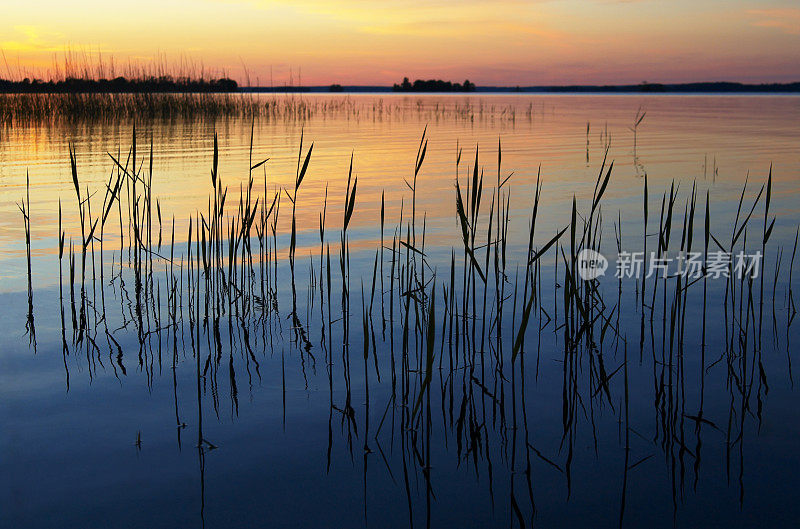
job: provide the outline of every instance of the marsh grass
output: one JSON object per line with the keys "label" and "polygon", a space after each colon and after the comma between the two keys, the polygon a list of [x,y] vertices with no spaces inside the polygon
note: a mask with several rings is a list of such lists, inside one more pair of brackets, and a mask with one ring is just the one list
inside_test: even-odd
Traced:
{"label": "marsh grass", "polygon": [[[331,227],[327,186],[318,225],[319,251],[298,252],[297,212],[303,207],[302,183],[313,177],[312,144],[305,150],[302,134],[292,188],[268,190],[268,158],[254,163],[251,131],[249,171],[236,199],[229,198],[215,134],[207,208],[190,216],[186,236],[176,235],[175,218],[166,223],[154,186],[152,138],[144,159],[135,132],[127,156],[109,154],[113,169],[102,193],[91,193],[80,183],[76,152],[70,147],[69,162],[81,232],[66,237],[59,202],[58,259],[69,267],[69,300],[59,280],[60,315],[65,372],[69,375],[67,356],[83,353],[90,377],[109,364],[117,377],[127,375],[125,363],[133,358],[150,385],[162,366],[162,351],[169,351],[178,444],[185,428],[195,428],[202,483],[206,453],[217,447],[204,436],[203,422],[221,413],[221,383],[227,385],[232,416],[238,415],[240,388],[260,383],[262,358],[280,356],[280,373],[263,372],[263,377],[280,377],[283,422],[287,415],[288,370],[299,369],[306,390],[318,368],[326,373],[329,399],[327,468],[330,472],[336,418],[351,457],[357,439],[363,452],[365,503],[368,461],[380,456],[395,480],[381,442],[398,451],[409,521],[430,516],[436,492],[436,441],[453,442],[456,459],[476,473],[492,468],[489,431],[497,428],[511,479],[508,511],[521,526],[532,525],[536,514],[531,461],[540,461],[559,472],[571,492],[575,451],[586,442],[598,448],[596,420],[604,411],[618,417],[624,450],[619,521],[624,522],[627,493],[636,470],[660,450],[669,468],[691,466],[696,485],[704,451],[702,437],[710,428],[723,435],[726,457],[735,458],[751,421],[760,426],[768,384],[763,326],[765,309],[777,338],[779,322],[785,324],[790,374],[789,330],[795,315],[792,280],[798,233],[787,268],[782,268],[783,248],[774,251],[772,285],[732,273],[712,293],[723,301],[710,318],[709,262],[712,251],[760,250],[766,259],[777,218],[771,214],[772,171],[756,194],[744,183],[729,239],[714,230],[709,191],[700,214],[696,184],[686,194],[674,181],[659,199],[644,176],[642,233],[629,236],[658,257],[693,251],[702,235],[702,277],[660,276],[615,281],[612,294],[599,279],[583,279],[578,269],[581,251],[604,249],[604,200],[615,170],[606,146],[589,201],[573,196],[567,222],[544,234],[540,228],[545,189],[538,173],[522,243],[515,245],[511,228],[513,174],[502,171],[502,145],[498,140],[496,167],[485,168],[478,145],[464,172],[461,146],[457,144],[452,199],[456,237],[447,260],[431,257],[427,216],[416,208],[429,139],[425,128],[409,168],[410,208],[404,196],[396,224],[386,229],[386,197],[381,194],[378,248],[353,252],[350,231],[362,202],[353,152],[345,181],[340,226]],[[543,340],[552,339],[561,377],[560,443],[555,454],[536,447],[529,429],[525,388],[532,373],[538,379]],[[634,449],[630,434],[638,435],[629,407],[640,387],[628,382],[633,372],[641,373],[645,353],[649,353],[656,436],[646,450]],[[706,417],[706,374],[720,368],[729,409],[727,424]],[[176,371],[182,363],[192,363],[196,424],[185,423]],[[28,269],[29,331],[34,348],[30,237],[30,185],[20,207],[25,225]],[[278,233],[281,194],[292,204],[289,242]],[[613,216],[616,251],[621,253],[628,231],[620,212]],[[635,332],[626,320],[638,322],[639,365],[632,365],[628,333]],[[680,503],[686,472],[671,472],[673,503]],[[690,373],[684,360],[692,343],[699,343],[699,368]],[[360,325],[351,326],[353,303],[353,285],[360,285]],[[103,241],[112,231],[116,212],[120,246],[107,249]],[[776,304],[782,272],[788,285],[785,307]],[[686,385],[700,381],[699,401],[687,399]],[[424,513],[415,512],[414,490],[425,491]],[[120,337],[132,335],[139,349],[132,355]],[[624,305],[623,289],[634,289],[634,304]],[[279,310],[287,291],[291,292],[291,311]],[[351,367],[351,360],[363,366],[363,384]],[[702,321],[692,322],[691,314],[701,305]],[[543,287],[543,277],[552,274],[552,289]],[[263,190],[255,183],[258,171],[263,172]],[[65,305],[71,306],[71,326],[65,316]],[[353,360],[351,344],[362,346]],[[306,282],[305,302],[297,292]]]}
{"label": "marsh grass", "polygon": [[[221,93],[203,92],[191,93],[144,92],[140,93],[90,93],[44,94],[30,93],[0,94],[0,126],[18,126],[36,124],[99,122],[113,123],[123,120],[144,122],[154,120],[158,121],[235,118],[249,120],[255,119],[286,122],[305,122],[313,117],[378,121],[404,120],[412,116],[421,120],[469,122],[497,121],[513,124],[517,119],[517,109],[512,105],[486,105],[466,97],[446,103],[414,101],[401,97],[389,97],[368,101],[346,95],[319,97],[300,94],[273,94],[249,92]],[[526,113],[520,118],[529,121],[536,119],[536,113]]]}

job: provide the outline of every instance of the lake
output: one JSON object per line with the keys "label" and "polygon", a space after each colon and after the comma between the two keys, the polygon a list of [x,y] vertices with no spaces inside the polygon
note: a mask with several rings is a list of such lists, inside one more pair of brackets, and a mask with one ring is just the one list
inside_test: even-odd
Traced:
{"label": "lake", "polygon": [[672,527],[789,525],[800,518],[795,492],[800,486],[800,415],[793,383],[799,338],[793,291],[800,193],[800,97],[766,95],[260,95],[246,96],[277,109],[260,115],[154,119],[10,119],[0,124],[0,319],[5,338],[0,354],[0,526],[7,527],[584,527]]}

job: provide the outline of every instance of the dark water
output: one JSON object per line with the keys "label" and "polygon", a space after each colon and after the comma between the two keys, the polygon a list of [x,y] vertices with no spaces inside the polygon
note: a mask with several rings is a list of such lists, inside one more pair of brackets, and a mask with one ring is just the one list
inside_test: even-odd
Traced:
{"label": "dark water", "polygon": [[[255,172],[252,202],[267,208],[280,190],[278,222],[254,220],[266,233],[263,250],[253,227],[251,257],[229,268],[228,240],[221,241],[221,265],[202,276],[196,210],[208,220],[213,131],[220,135],[220,180],[229,188],[223,226],[240,225],[239,188],[248,178],[250,122],[138,124],[143,176],[148,174],[149,136],[154,142],[153,200],[162,210],[161,230],[154,211],[148,252],[130,247],[128,187],[110,215],[102,249],[89,245],[81,295],[81,232],[66,143],[75,141],[81,187],[89,187],[94,218],[102,208],[105,183],[115,169],[106,152],[128,152],[133,124],[41,125],[6,129],[0,144],[2,191],[2,330],[6,337],[0,355],[0,525],[11,527],[352,527],[637,526],[672,527],[790,525],[799,519],[796,442],[800,421],[793,384],[798,332],[793,309],[793,251],[798,219],[794,198],[800,171],[796,97],[596,97],[508,98],[489,96],[470,100],[471,120],[448,97],[396,102],[405,112],[375,117],[373,99],[357,100],[363,114],[316,115],[305,123],[255,123],[253,160],[271,159]],[[613,277],[618,250],[633,251],[656,251],[674,179],[676,187],[667,255],[680,250],[694,182],[696,186],[693,251],[703,251],[706,190],[710,198],[711,253],[738,236],[734,252],[761,250],[770,161],[773,166],[768,223],[775,218],[758,278],[701,280],[680,291],[677,278],[645,281]],[[607,144],[614,169],[594,219],[597,247],[612,265],[597,281],[575,280],[587,308],[565,301],[571,230],[528,268],[528,231],[540,163],[542,187],[533,248],[541,248],[571,221],[572,195],[577,195],[576,238],[580,241]],[[476,143],[485,184],[475,230],[474,254],[487,286],[465,252],[456,209],[456,140],[463,151],[457,171],[468,214]],[[305,150],[315,141],[307,176],[297,194],[297,248],[292,276],[289,258],[291,211],[301,127]],[[23,219],[16,205],[25,194],[25,166],[31,174],[33,326],[30,321]],[[348,234],[349,272],[342,276],[340,254],[350,149],[359,186]],[[410,190],[420,135],[427,122],[428,150],[418,178],[413,240]],[[319,217],[328,185],[325,240],[331,254],[320,262]],[[59,277],[58,198],[63,204],[66,248]],[[647,111],[633,151],[632,122],[640,106]],[[515,171],[497,194],[497,137],[502,141],[501,181]],[[70,289],[69,241],[74,245],[76,282]],[[648,224],[643,228],[644,174],[648,174]],[[193,217],[192,273],[188,255],[188,218]],[[521,322],[535,282],[536,292],[527,326]],[[381,190],[385,191],[385,228],[380,226]],[[343,310],[343,284],[349,284],[348,310]],[[174,250],[170,231],[172,215],[177,218]],[[398,233],[415,251],[392,240]],[[750,170],[741,208],[738,199]]]}

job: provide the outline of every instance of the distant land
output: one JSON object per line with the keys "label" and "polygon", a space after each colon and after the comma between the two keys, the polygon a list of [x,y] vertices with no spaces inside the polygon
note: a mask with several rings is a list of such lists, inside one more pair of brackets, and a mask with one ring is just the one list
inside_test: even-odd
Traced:
{"label": "distant land", "polygon": [[474,92],[477,86],[466,79],[463,84],[440,80],[423,80],[417,79],[412,84],[406,76],[401,83],[392,85],[392,90],[396,92]]}
{"label": "distant land", "polygon": [[[468,92],[489,93],[655,93],[800,93],[800,82],[752,84],[733,82],[695,82],[691,83],[647,83],[623,85],[558,85],[536,86],[476,86],[471,83]],[[409,92],[425,93],[446,92],[461,93],[465,92],[462,85],[457,89],[443,90],[436,86],[431,89],[418,88],[398,89],[398,84],[392,87],[373,85],[343,85],[336,84],[327,86],[308,86],[240,87],[241,92],[332,92],[356,93]]]}
{"label": "distant land", "polygon": [[120,77],[112,79],[85,79],[71,78],[55,81],[44,81],[39,79],[15,81],[0,79],[0,93],[230,93],[234,92],[257,93],[303,93],[307,92],[364,93],[382,93],[386,92],[413,93],[602,93],[610,94],[651,93],[722,93],[800,93],[800,82],[752,84],[733,82],[653,83],[619,85],[566,85],[528,86],[477,86],[467,80],[462,83],[438,80],[417,80],[412,83],[406,78],[400,83],[392,86],[356,85],[295,86],[291,85],[267,86],[240,86],[236,81],[227,78],[213,79],[193,79],[182,77],[161,76],[136,79]]}
{"label": "distant land", "polygon": [[124,77],[118,77],[111,79],[91,79],[71,78],[55,81],[45,81],[38,79],[24,79],[20,81],[13,81],[0,79],[0,93],[140,93],[212,93],[235,92],[239,90],[238,82],[228,78],[212,79],[195,79],[183,77],[160,76],[137,79],[128,79]]}

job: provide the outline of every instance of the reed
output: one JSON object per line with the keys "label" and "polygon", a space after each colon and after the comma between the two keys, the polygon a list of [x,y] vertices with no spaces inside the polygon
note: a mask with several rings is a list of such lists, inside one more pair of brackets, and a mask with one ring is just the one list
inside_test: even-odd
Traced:
{"label": "reed", "polygon": [[[775,252],[772,171],[757,193],[746,183],[741,193],[729,240],[720,234],[707,189],[704,206],[697,203],[702,188],[695,182],[688,191],[675,182],[659,193],[645,175],[642,190],[643,233],[630,235],[620,211],[611,216],[618,255],[629,237],[660,258],[702,247],[702,267],[697,278],[663,274],[613,281],[616,292],[580,272],[579,257],[584,250],[603,251],[608,191],[614,187],[615,164],[606,150],[594,183],[583,198],[577,192],[553,230],[542,238],[542,211],[547,199],[540,169],[525,208],[516,207],[513,173],[504,173],[502,142],[497,143],[496,171],[482,167],[480,147],[464,172],[461,145],[457,145],[452,196],[453,243],[443,249],[431,242],[429,218],[416,201],[426,184],[424,167],[429,131],[423,130],[396,221],[387,219],[388,198],[381,192],[378,226],[364,229],[380,247],[357,248],[351,239],[367,199],[356,172],[356,156],[351,152],[341,204],[341,230],[331,237],[327,185],[318,221],[319,246],[304,252],[298,219],[306,207],[302,185],[312,173],[312,150],[301,134],[293,186],[268,191],[267,160],[253,162],[252,129],[249,167],[236,198],[227,199],[218,139],[214,137],[208,202],[188,219],[185,234],[156,195],[152,143],[145,159],[135,131],[127,157],[109,154],[113,168],[100,193],[92,193],[79,179],[78,155],[70,145],[69,164],[77,205],[74,233],[65,228],[59,201],[58,240],[60,321],[65,372],[68,354],[84,352],[91,377],[108,366],[125,377],[128,358],[134,357],[150,388],[160,371],[162,350],[172,374],[172,404],[180,447],[182,430],[191,429],[203,471],[206,454],[217,447],[207,439],[209,423],[229,412],[235,418],[244,395],[265,380],[280,392],[284,426],[292,410],[294,390],[314,391],[318,349],[323,349],[329,411],[327,469],[334,455],[334,417],[339,418],[344,448],[354,462],[353,446],[361,447],[366,490],[368,466],[379,456],[391,473],[401,463],[410,521],[424,515],[411,499],[416,490],[425,495],[425,518],[435,500],[438,458],[455,456],[457,463],[494,481],[499,468],[509,471],[507,510],[522,526],[535,511],[531,462],[543,462],[563,478],[570,493],[578,449],[600,445],[599,421],[617,420],[624,457],[619,520],[623,522],[636,469],[661,450],[673,481],[676,505],[683,486],[683,465],[693,464],[697,480],[705,431],[714,428],[729,458],[753,425],[760,425],[768,386],[766,344],[785,323],[789,365],[789,330],[795,315],[792,279],[799,229],[787,267],[782,247]],[[540,364],[560,387],[561,413],[557,447],[535,447],[528,423],[527,377],[538,376]],[[762,279],[731,274],[715,288],[711,273],[716,246],[722,253],[755,248],[770,256],[772,288]],[[654,430],[641,455],[633,399],[642,399],[643,375],[650,379]],[[31,248],[31,193],[29,179],[22,204],[27,259],[29,331],[33,347],[33,258]],[[728,425],[711,421],[706,392],[726,391]],[[628,357],[628,334],[639,330],[639,367]],[[279,228],[281,194],[291,203],[288,234]],[[353,323],[352,290],[361,286],[361,322]],[[762,333],[764,303],[772,309],[772,333]],[[514,230],[511,217],[527,215],[527,230]],[[775,302],[786,278],[786,312]],[[651,195],[662,194],[658,216],[650,210]],[[181,368],[192,371],[189,385],[176,374]],[[67,332],[66,302],[71,308],[72,333]],[[363,384],[353,376],[352,363],[363,372]],[[686,387],[700,381],[699,397]],[[263,170],[263,190],[253,174]],[[282,308],[291,294],[291,310]]]}
{"label": "reed", "polygon": [[[467,123],[490,121],[513,123],[516,119],[514,106],[482,106],[468,101],[457,101],[447,105],[430,104],[416,105],[398,97],[385,97],[374,103],[345,95],[338,95],[322,98],[299,94],[240,92],[217,93],[209,92],[193,92],[179,93],[157,92],[121,93],[0,93],[0,125],[15,126],[42,124],[116,123],[121,120],[167,122],[178,120],[213,120],[225,118],[282,122],[305,122],[314,117],[358,120],[401,121],[411,117],[422,120],[444,120]],[[532,115],[526,119],[534,120]]]}
{"label": "reed", "polygon": [[25,328],[31,346],[36,350],[36,334],[34,316],[34,306],[31,257],[31,220],[30,216],[31,212],[30,197],[30,177],[26,171],[26,193],[21,202],[17,204],[23,218],[23,223],[25,238],[27,273],[27,304],[28,308],[27,312]]}

